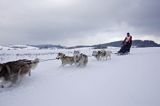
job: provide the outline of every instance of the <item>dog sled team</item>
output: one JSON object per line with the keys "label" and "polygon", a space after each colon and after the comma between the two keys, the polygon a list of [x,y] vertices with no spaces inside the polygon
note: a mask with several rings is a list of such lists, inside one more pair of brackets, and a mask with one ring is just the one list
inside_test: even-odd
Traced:
{"label": "dog sled team", "polygon": [[[39,59],[32,60],[22,59],[20,60],[18,60],[5,63],[0,64],[0,87],[2,88],[10,86],[19,82],[20,82],[23,77],[28,74],[30,77],[31,73],[31,70],[35,68],[40,61]],[[87,65],[88,61],[88,56],[86,54],[82,53],[79,52],[81,51],[74,51],[73,54],[73,56],[67,56],[63,53],[58,53],[56,59],[60,59],[62,63],[61,66],[64,66],[68,64],[71,65],[76,65],[78,67],[85,67]],[[98,60],[107,60],[108,58],[111,59],[111,51],[100,50],[98,51],[93,51],[92,56],[93,56]]]}
{"label": "dog sled team", "polygon": [[[62,63],[62,66],[64,66],[68,64],[70,65],[74,65],[73,64],[77,66],[78,67],[85,67],[87,65],[88,61],[88,56],[85,54],[79,52],[81,51],[74,51],[73,54],[73,56],[67,56],[63,53],[58,53],[57,57],[56,58],[56,59],[60,59]],[[110,59],[111,61],[111,54],[112,52],[108,50],[109,51],[107,51],[103,49],[104,50],[93,51],[92,56],[94,56],[98,61],[102,60],[106,60]]]}
{"label": "dog sled team", "polygon": [[[31,70],[35,68],[40,61],[38,60],[40,59],[31,60],[23,59],[21,60],[13,61],[5,63],[0,63],[0,87],[4,88],[6,84],[7,86],[12,86],[12,84],[19,82],[20,82],[23,77],[28,74],[30,77],[31,73]],[[81,51],[74,51],[73,54],[73,56],[68,56],[63,53],[58,53],[56,59],[60,59],[62,63],[61,66],[64,66],[68,64],[71,65],[76,65],[78,67],[85,67],[88,63],[88,57],[86,54],[82,53],[79,52]],[[127,36],[124,40],[122,44],[123,44],[121,48],[116,54],[117,54],[121,55],[126,54],[130,52],[130,50],[132,43],[132,36],[128,33],[127,32]],[[92,56],[94,56],[98,61],[111,59],[111,56],[112,52],[108,50],[104,50],[104,49],[102,50],[94,51],[92,52]]]}

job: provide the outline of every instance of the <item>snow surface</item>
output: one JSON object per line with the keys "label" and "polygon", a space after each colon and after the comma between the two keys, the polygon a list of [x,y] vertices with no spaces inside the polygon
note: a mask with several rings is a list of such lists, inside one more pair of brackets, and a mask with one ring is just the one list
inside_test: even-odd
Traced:
{"label": "snow surface", "polygon": [[[160,56],[160,48],[132,48],[131,54],[123,56],[118,56],[112,53],[112,59],[107,61],[98,61],[93,57],[89,57],[89,62],[86,68],[78,68],[74,66],[70,66],[60,67],[61,63],[59,60],[41,62],[36,69],[32,71],[31,77],[26,76],[20,84],[12,88],[8,88],[0,89],[0,106],[160,106],[160,68],[159,64]],[[1,62],[4,62],[21,58],[25,58],[32,59],[37,57],[41,59],[47,59],[56,57],[56,53],[63,52],[69,55],[73,54],[73,50],[66,50],[64,49],[60,50],[54,49],[56,50],[21,50],[0,51],[1,57],[2,59],[2,53],[4,56]],[[90,56],[93,50],[90,48],[85,48],[80,51]],[[120,48],[108,48],[114,52]],[[24,55],[28,53],[32,55]],[[22,55],[16,55],[17,53]]]}

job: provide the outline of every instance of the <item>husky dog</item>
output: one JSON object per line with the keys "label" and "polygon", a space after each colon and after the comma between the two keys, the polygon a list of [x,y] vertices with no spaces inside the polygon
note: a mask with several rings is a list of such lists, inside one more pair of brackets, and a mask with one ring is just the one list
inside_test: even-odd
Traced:
{"label": "husky dog", "polygon": [[104,50],[100,50],[102,51],[93,51],[92,56],[94,56],[98,61],[104,59],[106,54],[106,51]]}
{"label": "husky dog", "polygon": [[79,55],[77,55],[74,60],[75,60],[75,63],[77,63],[77,66],[80,67],[86,66],[88,62],[88,56],[82,53],[78,56]]}
{"label": "husky dog", "polygon": [[109,56],[110,60],[111,58],[111,51],[101,50],[99,51],[93,51],[92,56],[93,56],[98,60],[105,60],[103,59],[107,60]]}
{"label": "husky dog", "polygon": [[92,52],[92,56],[94,56],[98,61],[100,59],[100,55],[98,55],[98,51],[94,51]]}
{"label": "husky dog", "polygon": [[[13,61],[1,64],[0,65],[0,76],[1,82],[7,83],[10,82],[10,84],[16,83],[16,82],[21,80],[21,78],[22,78],[27,74],[29,74],[30,77],[31,73],[31,69],[34,69],[37,65],[39,63],[39,59],[31,60],[23,59],[21,60]],[[1,87],[2,87],[6,86],[2,84]]]}
{"label": "husky dog", "polygon": [[62,62],[62,66],[67,65],[65,64],[69,64],[72,65],[74,62],[74,56],[66,56],[66,55],[62,53],[58,53],[57,57],[56,58],[56,59],[60,59]]}

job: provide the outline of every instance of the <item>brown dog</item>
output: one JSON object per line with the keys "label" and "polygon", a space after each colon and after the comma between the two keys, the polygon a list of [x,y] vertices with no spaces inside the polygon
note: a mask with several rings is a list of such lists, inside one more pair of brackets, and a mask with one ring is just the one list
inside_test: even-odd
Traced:
{"label": "brown dog", "polygon": [[62,62],[62,66],[67,65],[65,64],[69,64],[72,65],[74,62],[74,57],[72,56],[66,56],[66,55],[62,53],[58,53],[57,57],[56,58],[56,59],[60,59]]}

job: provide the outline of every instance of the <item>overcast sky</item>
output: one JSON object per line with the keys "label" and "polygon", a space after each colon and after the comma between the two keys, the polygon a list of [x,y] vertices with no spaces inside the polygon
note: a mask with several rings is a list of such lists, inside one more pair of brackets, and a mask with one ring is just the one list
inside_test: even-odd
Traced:
{"label": "overcast sky", "polygon": [[93,44],[104,43],[117,40],[121,40],[125,37],[127,32],[130,32],[134,39],[150,39],[160,43],[160,0],[0,0],[0,45],[17,44],[57,44],[66,45]]}

